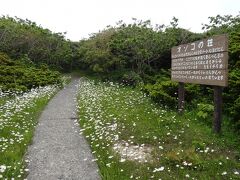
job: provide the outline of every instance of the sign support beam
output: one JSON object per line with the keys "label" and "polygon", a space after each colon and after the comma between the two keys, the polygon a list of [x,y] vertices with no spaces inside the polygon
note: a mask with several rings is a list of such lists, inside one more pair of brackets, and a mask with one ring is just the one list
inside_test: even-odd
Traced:
{"label": "sign support beam", "polygon": [[184,84],[183,82],[179,82],[178,91],[178,110],[179,114],[183,114],[184,108],[185,95]]}
{"label": "sign support beam", "polygon": [[220,133],[221,129],[222,113],[222,87],[218,86],[214,86],[213,89],[214,87],[214,116],[213,125],[213,129],[215,133]]}

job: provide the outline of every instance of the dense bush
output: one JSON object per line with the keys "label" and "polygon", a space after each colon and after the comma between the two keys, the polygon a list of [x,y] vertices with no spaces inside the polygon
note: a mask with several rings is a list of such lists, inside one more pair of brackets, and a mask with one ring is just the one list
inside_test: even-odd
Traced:
{"label": "dense bush", "polygon": [[35,23],[30,21],[17,18],[2,16],[0,19],[0,51],[8,54],[11,58],[15,59],[19,59],[28,57],[35,64],[47,63],[51,67],[60,70],[70,71],[73,64],[72,62],[73,58],[73,46],[71,42],[65,39],[63,33],[54,33],[47,29],[42,28]]}
{"label": "dense bush", "polygon": [[224,106],[225,110],[230,116],[238,128],[239,130],[240,128],[240,111],[239,113],[240,107],[240,69],[238,68],[236,68],[229,72],[229,84],[227,88],[225,90],[223,96],[224,94]]}
{"label": "dense bush", "polygon": [[36,87],[43,86],[51,84],[58,84],[61,82],[60,75],[61,74],[56,71],[51,71],[46,67],[48,66],[42,66],[41,68],[37,68],[32,66],[28,67],[20,62],[11,60],[6,54],[2,53],[0,53],[0,89],[3,91],[26,91],[29,89]]}
{"label": "dense bush", "polygon": [[157,102],[161,103],[162,104],[168,105],[170,107],[176,107],[177,103],[177,89],[178,85],[177,83],[170,80],[166,81],[159,81],[154,84],[149,84],[145,85],[143,89],[146,93],[150,95],[151,98]]}
{"label": "dense bush", "polygon": [[[100,76],[112,75],[112,72],[118,71],[119,72],[129,71],[130,76],[136,74],[142,78],[146,75],[152,76],[162,68],[170,68],[170,51],[171,47],[179,44],[188,42],[199,39],[201,35],[189,31],[181,28],[178,28],[176,24],[172,23],[172,25],[164,28],[164,25],[158,25],[154,28],[149,21],[142,21],[134,20],[133,24],[126,24],[121,22],[115,27],[109,27],[98,33],[92,35],[88,40],[84,40],[80,42],[78,52],[78,63],[83,69],[87,68],[102,75]],[[122,76],[127,77],[126,73],[123,73]]]}
{"label": "dense bush", "polygon": [[214,109],[214,105],[212,104],[203,103],[199,103],[198,105],[197,103],[197,117],[204,121],[206,123],[211,126],[212,124],[213,113]]}

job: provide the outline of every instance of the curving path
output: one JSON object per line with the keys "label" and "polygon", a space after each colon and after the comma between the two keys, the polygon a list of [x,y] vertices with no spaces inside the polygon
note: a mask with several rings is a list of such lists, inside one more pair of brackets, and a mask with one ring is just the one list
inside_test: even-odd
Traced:
{"label": "curving path", "polygon": [[62,179],[67,180],[98,180],[100,177],[96,163],[92,161],[93,157],[90,148],[85,139],[82,135],[79,135],[79,126],[77,122],[77,116],[76,107],[77,103],[76,99],[78,87],[79,79],[74,79],[71,83],[57,94],[49,103],[41,115],[39,120],[39,124],[37,125],[32,145],[29,147],[27,157],[29,163],[28,165],[29,173],[27,177],[28,180],[58,180]]}

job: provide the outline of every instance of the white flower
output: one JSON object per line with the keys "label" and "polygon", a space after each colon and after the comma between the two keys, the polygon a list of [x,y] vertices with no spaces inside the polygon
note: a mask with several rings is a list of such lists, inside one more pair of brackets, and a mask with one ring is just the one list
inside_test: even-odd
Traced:
{"label": "white flower", "polygon": [[226,175],[227,173],[225,170],[222,174],[222,175]]}
{"label": "white flower", "polygon": [[157,172],[165,170],[164,169],[164,167],[163,166],[159,168],[155,168],[153,171],[153,172]]}
{"label": "white flower", "polygon": [[237,171],[234,172],[235,175],[239,175],[239,172]]}
{"label": "white flower", "polygon": [[127,160],[122,158],[121,157],[120,162],[125,162]]}
{"label": "white flower", "polygon": [[0,171],[1,173],[5,172],[6,168],[6,166],[5,165],[1,165],[0,167]]}

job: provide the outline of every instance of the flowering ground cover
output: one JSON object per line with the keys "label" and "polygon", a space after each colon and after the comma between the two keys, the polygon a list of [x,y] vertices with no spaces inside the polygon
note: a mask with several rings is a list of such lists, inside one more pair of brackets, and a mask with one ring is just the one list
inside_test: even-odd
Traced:
{"label": "flowering ground cover", "polygon": [[88,141],[96,158],[91,161],[97,161],[103,179],[205,179],[240,179],[240,158],[239,154],[240,150],[239,144],[240,140],[234,133],[223,131],[222,135],[216,135],[212,132],[211,128],[198,120],[195,112],[186,112],[183,116],[178,115],[175,111],[155,104],[144,94],[140,90],[127,87],[109,82],[104,83],[86,79],[80,85],[78,100],[79,120],[81,128],[81,134],[83,133]]}
{"label": "flowering ground cover", "polygon": [[37,123],[38,116],[43,108],[47,103],[52,96],[59,90],[59,86],[51,85],[49,86],[41,87],[33,89],[27,92],[19,94],[7,92],[0,92],[0,156],[0,179],[3,178],[11,179],[12,178],[19,179],[23,179],[28,169],[25,168],[26,163],[23,158],[27,148],[27,146],[31,141],[33,134],[34,128]]}

